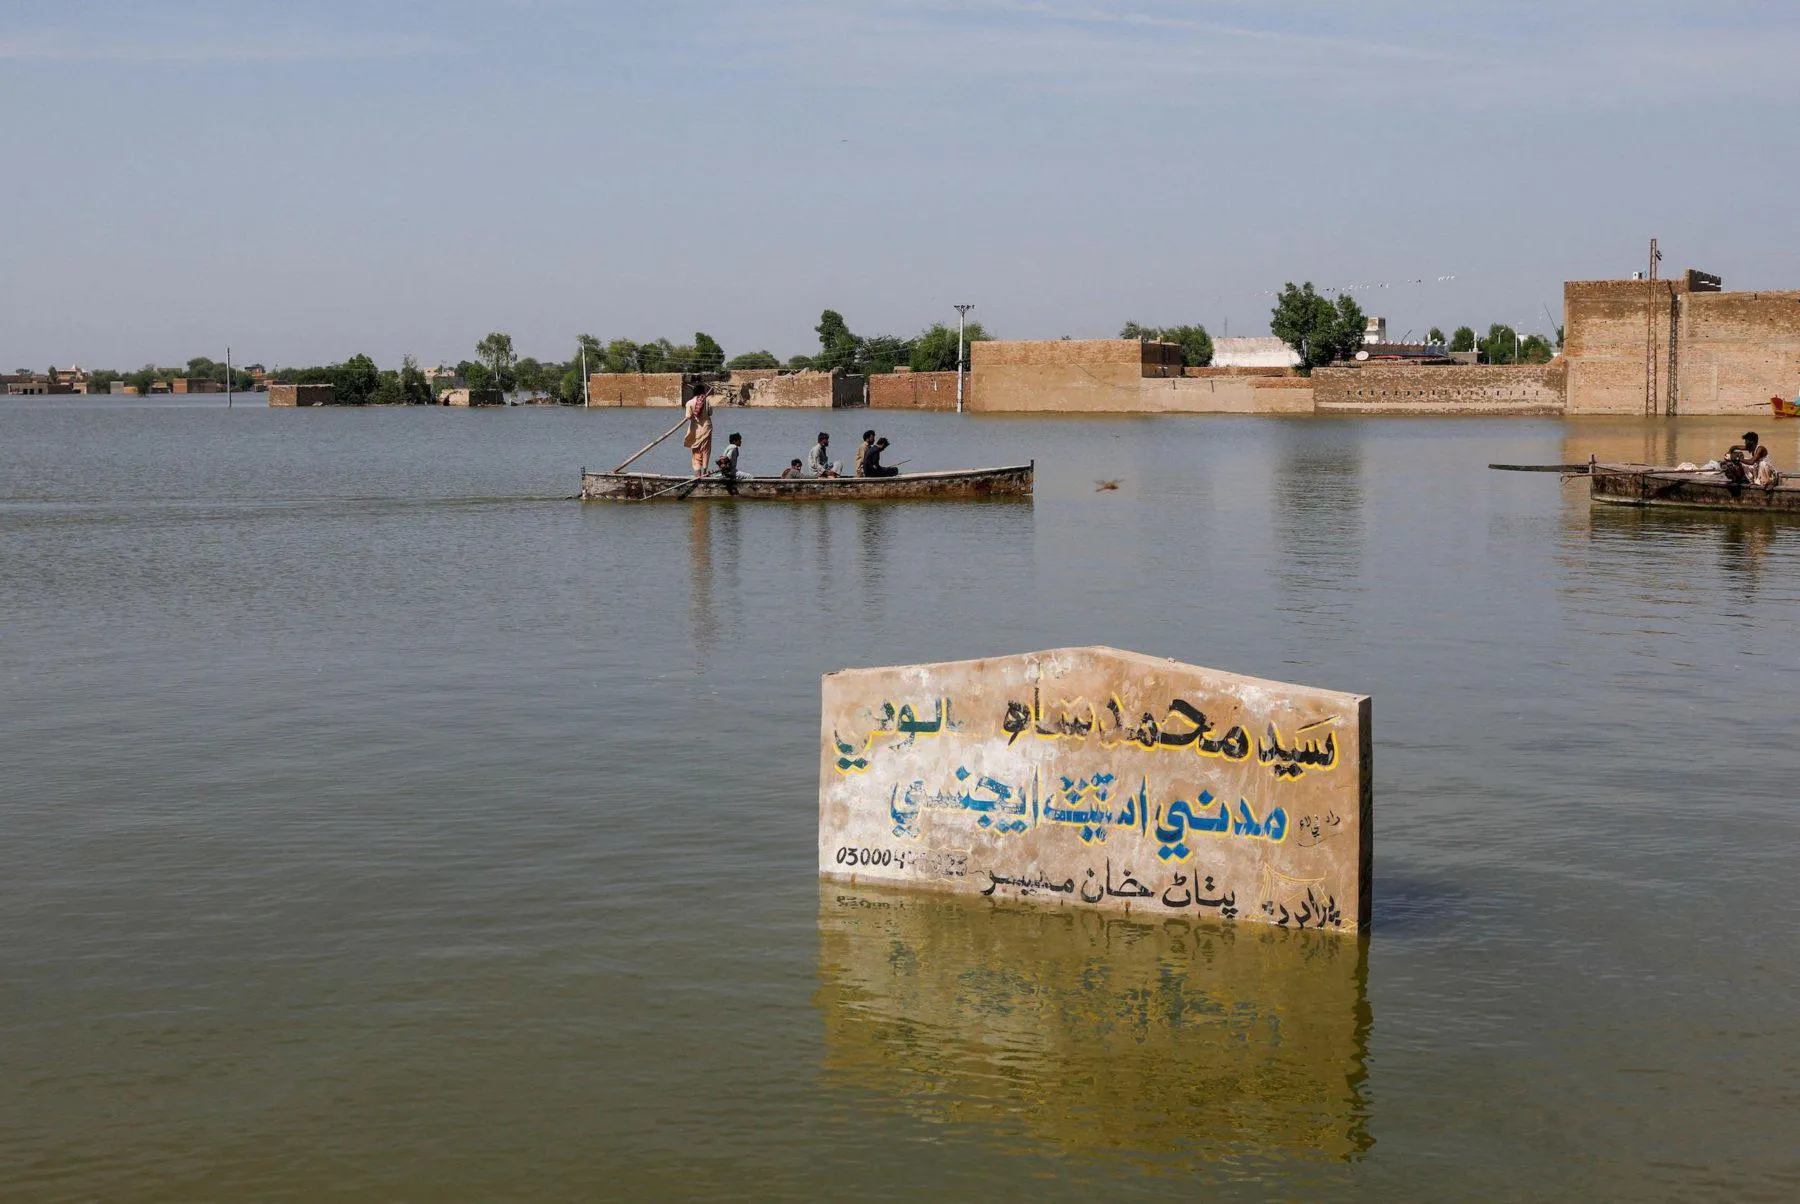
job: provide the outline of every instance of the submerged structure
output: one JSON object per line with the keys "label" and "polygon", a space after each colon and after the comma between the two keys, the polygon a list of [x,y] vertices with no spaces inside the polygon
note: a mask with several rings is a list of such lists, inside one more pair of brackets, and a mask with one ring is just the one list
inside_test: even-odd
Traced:
{"label": "submerged structure", "polygon": [[1373,842],[1370,698],[1251,678],[1104,647],[1083,647],[969,661],[841,671],[823,678],[818,868],[825,878],[1125,910],[1157,916],[1215,917],[1352,933],[1369,925]]}

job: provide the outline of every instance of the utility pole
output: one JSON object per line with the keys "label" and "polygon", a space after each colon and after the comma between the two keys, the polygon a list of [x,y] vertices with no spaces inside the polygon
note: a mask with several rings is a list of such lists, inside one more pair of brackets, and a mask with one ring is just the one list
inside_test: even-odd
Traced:
{"label": "utility pole", "polygon": [[227,350],[227,380],[228,410],[232,408],[234,399],[232,359],[231,350],[228,345]]}
{"label": "utility pole", "polygon": [[959,415],[964,410],[964,379],[965,345],[964,335],[967,311],[975,307],[971,304],[957,304],[953,307],[958,311],[959,316],[956,411]]}
{"label": "utility pole", "polygon": [[580,344],[581,374],[584,397],[584,408],[591,408],[591,393],[589,385],[589,377],[587,368],[585,340]]}
{"label": "utility pole", "polygon": [[1658,409],[1657,402],[1658,384],[1656,332],[1655,328],[1656,284],[1658,277],[1658,264],[1662,258],[1656,238],[1650,240],[1646,301],[1646,373],[1644,413],[1645,417],[1656,416]]}

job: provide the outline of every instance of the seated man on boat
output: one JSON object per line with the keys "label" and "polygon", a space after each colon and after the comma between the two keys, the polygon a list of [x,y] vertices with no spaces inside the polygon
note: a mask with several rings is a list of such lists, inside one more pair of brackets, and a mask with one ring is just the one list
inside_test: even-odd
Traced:
{"label": "seated man on boat", "polygon": [[718,458],[716,464],[719,474],[728,481],[736,480],[740,474],[739,461],[742,445],[742,435],[733,431],[728,437],[728,446],[724,455]]}
{"label": "seated man on boat", "polygon": [[882,455],[889,446],[889,441],[884,437],[876,440],[864,457],[864,470],[862,475],[869,477],[890,477],[899,475],[899,468],[895,466],[884,466],[881,462]]}
{"label": "seated man on boat", "polygon": [[817,442],[811,450],[809,457],[809,470],[814,477],[825,478],[838,476],[837,467],[831,459],[829,445],[829,433],[820,431]]}
{"label": "seated man on boat", "polygon": [[854,454],[853,463],[853,471],[856,476],[867,476],[866,467],[867,458],[875,443],[876,437],[875,431],[871,429],[864,432],[861,443]]}
{"label": "seated man on boat", "polygon": [[802,461],[797,458],[793,458],[789,465],[780,475],[782,479],[791,479],[800,478],[804,475]]}
{"label": "seated man on boat", "polygon": [[1747,484],[1766,487],[1775,484],[1775,474],[1769,460],[1769,449],[1760,443],[1758,434],[1752,431],[1744,433],[1741,443],[1732,445],[1721,461],[1720,469],[1729,481],[1735,484]]}

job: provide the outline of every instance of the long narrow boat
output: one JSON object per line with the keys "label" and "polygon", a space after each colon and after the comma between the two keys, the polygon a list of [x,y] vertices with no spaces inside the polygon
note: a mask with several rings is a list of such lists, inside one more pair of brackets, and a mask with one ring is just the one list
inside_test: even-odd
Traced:
{"label": "long narrow boat", "polygon": [[896,476],[823,478],[739,477],[731,481],[715,476],[696,478],[664,474],[583,472],[580,497],[585,501],[713,500],[832,501],[1017,498],[1032,496],[1035,460],[1027,465],[939,472],[903,473]]}
{"label": "long narrow boat", "polygon": [[1800,418],[1800,399],[1788,400],[1777,396],[1770,399],[1771,408],[1775,418]]}
{"label": "long narrow boat", "polygon": [[1718,471],[1688,470],[1642,464],[1593,464],[1589,466],[1590,494],[1593,501],[1617,505],[1670,507],[1756,513],[1800,514],[1800,481],[1777,476],[1777,485],[1765,486],[1732,484]]}

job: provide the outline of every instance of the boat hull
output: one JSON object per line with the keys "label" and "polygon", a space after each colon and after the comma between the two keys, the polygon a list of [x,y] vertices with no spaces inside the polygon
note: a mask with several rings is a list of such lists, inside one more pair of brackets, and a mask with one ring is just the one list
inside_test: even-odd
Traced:
{"label": "boat hull", "polygon": [[1755,513],[1800,514],[1800,483],[1785,480],[1773,487],[1731,484],[1718,472],[1680,470],[1650,465],[1624,464],[1594,464],[1589,471],[1591,497],[1595,502],[1644,507],[1662,507]]}
{"label": "boat hull", "polygon": [[1774,417],[1779,418],[1800,418],[1800,400],[1789,400],[1778,397],[1773,397],[1769,400]]}
{"label": "boat hull", "polygon": [[580,496],[583,501],[718,500],[803,502],[808,501],[953,500],[1029,498],[1034,486],[1034,462],[1028,465],[931,473],[906,473],[891,477],[795,478],[741,477],[729,482],[715,475],[698,479],[662,474],[584,472]]}

